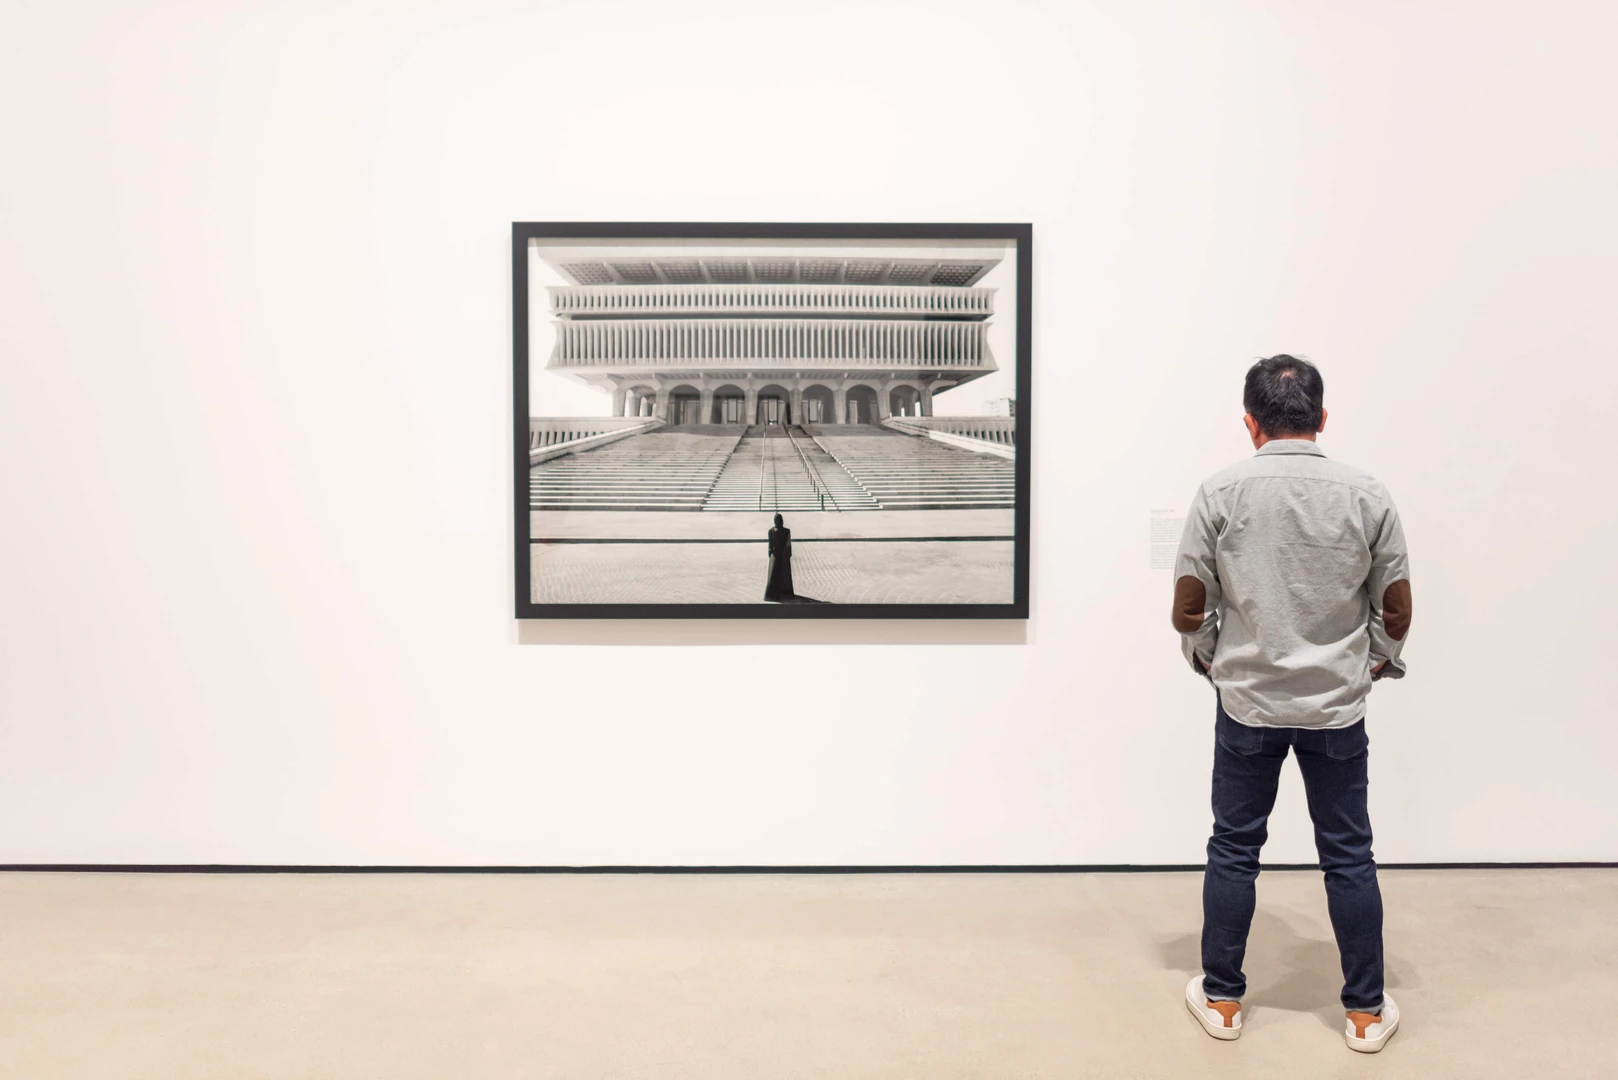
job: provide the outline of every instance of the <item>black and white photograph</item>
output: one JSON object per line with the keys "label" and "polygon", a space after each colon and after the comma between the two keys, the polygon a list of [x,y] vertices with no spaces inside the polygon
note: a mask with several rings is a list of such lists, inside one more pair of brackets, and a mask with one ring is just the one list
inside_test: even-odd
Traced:
{"label": "black and white photograph", "polygon": [[1026,616],[1028,226],[518,225],[514,226],[517,403],[518,615]]}

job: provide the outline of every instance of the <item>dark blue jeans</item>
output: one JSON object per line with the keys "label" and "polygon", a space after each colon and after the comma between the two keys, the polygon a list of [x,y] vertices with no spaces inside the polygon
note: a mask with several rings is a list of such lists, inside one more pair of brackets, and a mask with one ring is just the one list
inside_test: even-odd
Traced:
{"label": "dark blue jeans", "polygon": [[1255,882],[1282,766],[1290,749],[1295,752],[1304,783],[1345,983],[1340,1000],[1346,1010],[1375,1012],[1381,1008],[1383,989],[1382,902],[1371,849],[1372,835],[1367,806],[1368,742],[1364,721],[1342,729],[1264,728],[1246,726],[1232,719],[1220,704],[1217,709],[1212,795],[1214,829],[1208,845],[1203,894],[1204,920],[1201,945],[1205,995],[1212,1000],[1239,1000],[1247,990],[1242,964],[1255,907]]}

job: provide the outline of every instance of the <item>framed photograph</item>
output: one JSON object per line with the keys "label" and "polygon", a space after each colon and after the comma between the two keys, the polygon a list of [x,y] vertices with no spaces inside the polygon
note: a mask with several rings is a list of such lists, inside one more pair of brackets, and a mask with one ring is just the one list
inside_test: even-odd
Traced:
{"label": "framed photograph", "polygon": [[1031,225],[1024,224],[841,224],[519,223],[513,224],[515,576],[517,618],[1027,618],[1029,605]]}

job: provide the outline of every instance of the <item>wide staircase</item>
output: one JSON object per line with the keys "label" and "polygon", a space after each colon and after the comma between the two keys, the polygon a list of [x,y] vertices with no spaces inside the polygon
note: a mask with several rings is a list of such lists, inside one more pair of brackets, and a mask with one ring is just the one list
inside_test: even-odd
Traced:
{"label": "wide staircase", "polygon": [[878,509],[875,501],[841,467],[798,428],[788,429],[780,425],[756,425],[748,427],[703,504],[703,509],[713,511],[842,511]]}
{"label": "wide staircase", "polygon": [[725,432],[660,430],[629,437],[596,449],[551,460],[530,469],[530,505],[533,510],[700,510],[740,439],[733,427]]}
{"label": "wide staircase", "polygon": [[870,426],[813,426],[756,425],[745,428],[711,426],[664,429],[629,437],[596,449],[547,461],[530,469],[530,506],[536,510],[851,511],[885,509],[1001,508],[1014,506],[1014,464],[1010,460],[948,446],[938,441]]}
{"label": "wide staircase", "polygon": [[1012,460],[948,446],[936,440],[873,427],[819,426],[809,429],[821,446],[885,509],[1010,508],[1015,504],[1015,466]]}

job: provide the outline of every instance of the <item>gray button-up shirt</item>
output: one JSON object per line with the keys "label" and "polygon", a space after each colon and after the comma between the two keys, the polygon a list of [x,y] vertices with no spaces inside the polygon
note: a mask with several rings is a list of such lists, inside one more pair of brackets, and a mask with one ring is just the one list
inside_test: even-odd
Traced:
{"label": "gray button-up shirt", "polygon": [[1406,670],[1399,657],[1410,620],[1408,556],[1398,514],[1385,487],[1369,474],[1328,459],[1314,442],[1299,438],[1268,441],[1253,457],[1216,474],[1202,484],[1189,511],[1175,565],[1175,622],[1189,663],[1213,682],[1230,717],[1252,726],[1331,728],[1350,726],[1364,717],[1374,669],[1386,661],[1378,677],[1402,677]]}

